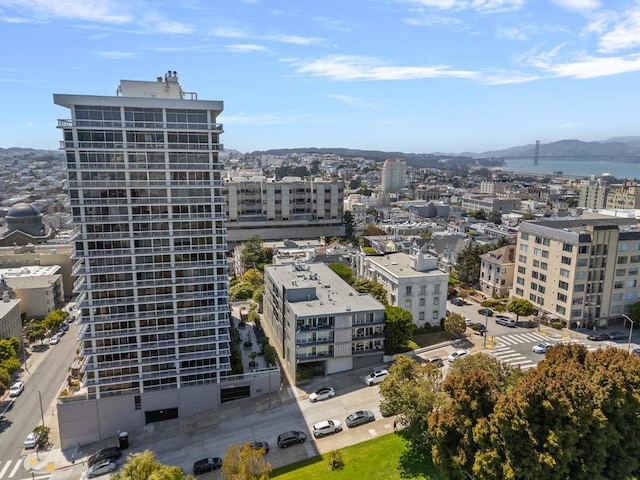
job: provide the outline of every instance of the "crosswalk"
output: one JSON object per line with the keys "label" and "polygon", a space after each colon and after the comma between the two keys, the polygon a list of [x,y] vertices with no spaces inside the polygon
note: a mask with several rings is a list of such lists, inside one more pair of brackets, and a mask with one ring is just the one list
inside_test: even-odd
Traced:
{"label": "crosswalk", "polygon": [[489,350],[488,353],[505,363],[511,366],[526,370],[537,365],[538,364],[520,353],[516,352],[511,348],[506,346],[504,347],[499,347]]}
{"label": "crosswalk", "polygon": [[[16,460],[12,460],[0,461],[0,480],[5,479],[10,479],[21,480],[25,478],[32,478],[31,473],[27,473],[24,468],[23,462],[25,458],[20,458]],[[51,476],[51,472],[47,472],[46,476],[42,476],[40,475],[32,477],[34,478],[43,479],[47,478]]]}
{"label": "crosswalk", "polygon": [[503,345],[512,345],[528,343],[538,343],[544,341],[549,341],[550,337],[534,332],[526,333],[512,334],[501,336],[495,337],[496,343]]}

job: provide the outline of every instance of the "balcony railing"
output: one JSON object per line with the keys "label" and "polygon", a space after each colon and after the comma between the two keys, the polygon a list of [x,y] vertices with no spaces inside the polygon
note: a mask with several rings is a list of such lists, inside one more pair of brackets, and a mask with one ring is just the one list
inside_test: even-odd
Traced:
{"label": "balcony railing", "polygon": [[145,150],[196,151],[224,151],[224,145],[217,143],[211,144],[183,143],[166,142],[147,142],[141,143],[117,141],[63,141],[60,141],[60,149],[65,150],[75,149],[92,150]]}
{"label": "balcony railing", "polygon": [[117,120],[99,120],[77,119],[74,121],[70,119],[59,119],[57,124],[58,128],[87,127],[118,129],[126,128],[127,129],[151,129],[155,130],[162,129],[184,131],[203,130],[218,133],[223,133],[223,124],[215,123],[191,123],[161,122],[150,122]]}

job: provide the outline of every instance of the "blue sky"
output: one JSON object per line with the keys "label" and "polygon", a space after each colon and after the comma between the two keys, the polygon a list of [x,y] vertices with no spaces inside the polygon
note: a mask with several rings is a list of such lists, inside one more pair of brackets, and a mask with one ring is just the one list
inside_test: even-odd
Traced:
{"label": "blue sky", "polygon": [[424,153],[480,151],[570,138],[591,141],[622,135],[638,135],[640,103],[640,0],[153,0],[0,0],[1,88],[0,147],[58,148],[61,137],[55,121],[68,116],[67,110],[52,104],[52,93],[113,95],[121,79],[153,81],[168,70],[177,70],[183,90],[197,92],[200,99],[224,101],[225,110],[218,120],[224,124],[224,147],[245,152],[274,148],[339,147]]}

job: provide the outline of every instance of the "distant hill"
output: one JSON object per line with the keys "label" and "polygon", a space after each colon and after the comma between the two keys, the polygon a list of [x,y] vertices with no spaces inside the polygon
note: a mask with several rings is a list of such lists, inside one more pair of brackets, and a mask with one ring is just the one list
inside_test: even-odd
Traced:
{"label": "distant hill", "polygon": [[[599,161],[606,160],[636,163],[640,162],[640,137],[617,137],[599,142],[586,142],[578,140],[563,140],[555,142],[540,144],[539,154],[540,158],[561,157],[566,160],[572,160],[587,161],[591,158]],[[535,154],[535,144],[523,145],[501,150],[489,151],[477,154],[468,154],[477,158],[509,158],[522,157],[533,158]]]}

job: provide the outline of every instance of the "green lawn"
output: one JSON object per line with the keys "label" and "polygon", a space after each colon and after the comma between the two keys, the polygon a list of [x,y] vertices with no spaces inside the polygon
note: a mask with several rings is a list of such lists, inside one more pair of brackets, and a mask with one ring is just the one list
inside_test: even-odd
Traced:
{"label": "green lawn", "polygon": [[444,480],[445,476],[437,470],[429,458],[425,459],[411,456],[405,440],[394,432],[362,443],[350,446],[340,450],[344,464],[341,470],[330,470],[328,463],[329,453],[279,468],[274,470],[271,477],[280,480],[309,480],[320,479],[343,480],[359,479],[374,480],[391,480],[395,479],[412,480]]}

